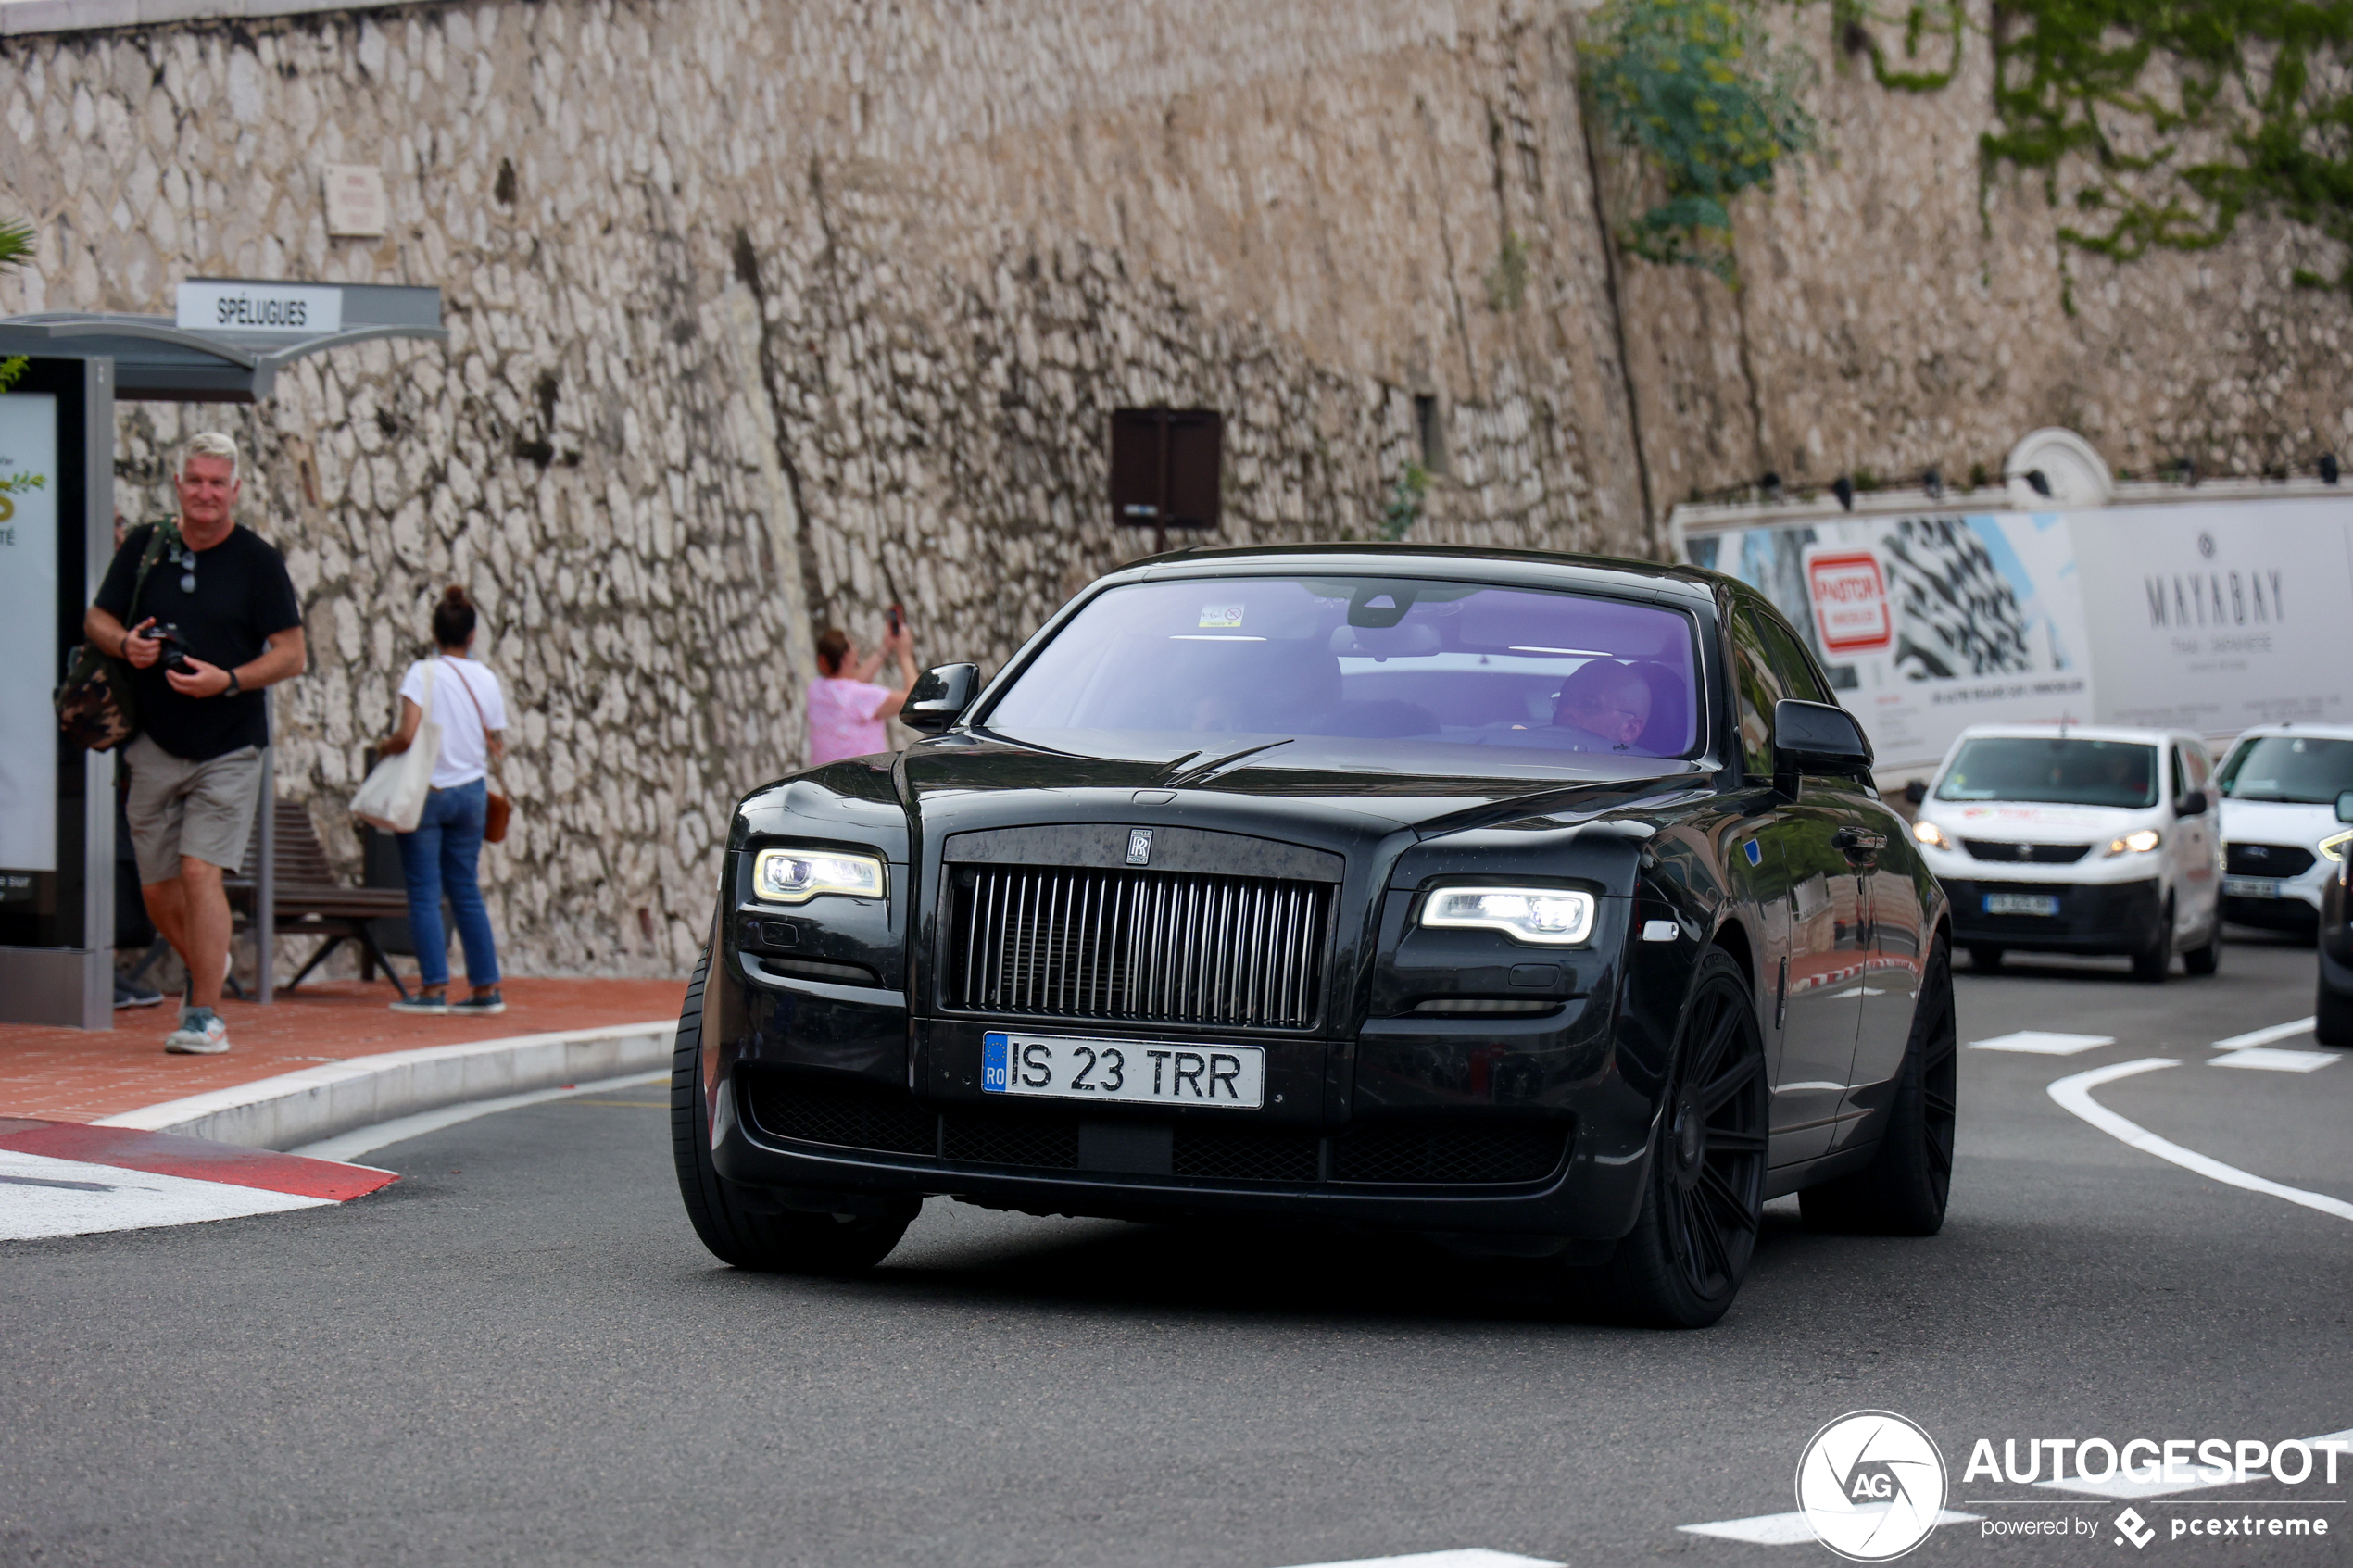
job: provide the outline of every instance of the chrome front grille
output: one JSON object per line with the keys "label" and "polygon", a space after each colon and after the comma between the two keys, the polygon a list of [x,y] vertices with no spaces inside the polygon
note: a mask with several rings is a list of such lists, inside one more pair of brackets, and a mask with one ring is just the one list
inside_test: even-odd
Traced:
{"label": "chrome front grille", "polygon": [[1322,961],[1335,888],[1328,884],[1270,878],[988,864],[955,868],[950,966],[951,1006],[982,1012],[1218,1026],[1306,1028],[1315,1022],[1322,990]]}

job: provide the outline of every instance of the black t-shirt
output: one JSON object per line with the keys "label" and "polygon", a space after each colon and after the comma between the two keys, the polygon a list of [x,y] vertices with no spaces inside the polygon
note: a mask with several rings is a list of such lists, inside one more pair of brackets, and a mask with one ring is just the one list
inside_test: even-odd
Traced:
{"label": "black t-shirt", "polygon": [[[301,611],[283,558],[276,549],[241,524],[209,549],[195,552],[194,592],[182,591],[182,580],[192,570],[175,561],[169,548],[149,571],[136,607],[129,603],[141,560],[156,526],[152,523],[131,531],[109,567],[94,602],[131,630],[152,615],[159,628],[174,623],[193,657],[231,671],[260,656],[270,636],[300,627]],[[141,727],[166,753],[200,762],[248,746],[269,745],[267,711],[260,690],[201,699],[183,696],[170,686],[160,663],[133,672]]]}

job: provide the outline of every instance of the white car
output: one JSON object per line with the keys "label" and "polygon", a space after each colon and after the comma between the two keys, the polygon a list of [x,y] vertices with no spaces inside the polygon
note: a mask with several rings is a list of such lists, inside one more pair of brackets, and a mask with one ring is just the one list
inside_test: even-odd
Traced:
{"label": "white car", "polygon": [[2011,724],[1971,726],[1956,740],[1921,800],[1913,830],[1925,859],[1951,898],[1955,945],[1967,947],[1979,969],[1996,968],[2007,949],[2128,955],[2140,980],[2163,981],[2177,951],[2191,974],[2213,974],[2221,953],[2221,853],[2212,804],[2210,757],[2194,734],[2132,728]]}
{"label": "white car", "polygon": [[2334,815],[2339,793],[2353,789],[2353,726],[2280,722],[2251,728],[2236,738],[2217,777],[2222,797],[2220,814],[2225,853],[2224,913],[2233,922],[2312,935],[2317,927],[2324,885],[2341,863],[2353,834]]}

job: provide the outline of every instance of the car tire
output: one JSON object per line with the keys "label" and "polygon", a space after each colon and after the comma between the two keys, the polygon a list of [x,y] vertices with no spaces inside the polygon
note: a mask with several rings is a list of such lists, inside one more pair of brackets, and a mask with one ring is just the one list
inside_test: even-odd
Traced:
{"label": "car tire", "polygon": [[2318,1044],[2334,1047],[2353,1047],[2353,997],[2333,991],[2323,978],[2316,987],[2314,1035]]}
{"label": "car tire", "polygon": [[1973,970],[1990,972],[2001,970],[2006,955],[2005,949],[1997,946],[1973,945],[1969,948]]}
{"label": "car tire", "polygon": [[1946,1212],[1953,1163],[1957,1116],[1957,1042],[1949,953],[1941,937],[1931,950],[1915,1009],[1909,1040],[1877,1154],[1864,1169],[1801,1191],[1801,1216],[1811,1230],[1924,1236],[1939,1232]]}
{"label": "car tire", "polygon": [[675,1038],[671,1091],[672,1138],[674,1164],[687,1216],[706,1248],[724,1263],[749,1271],[834,1274],[859,1273],[875,1266],[894,1248],[912,1222],[912,1213],[878,1217],[815,1212],[761,1211],[750,1193],[719,1176],[712,1164],[701,1058],[702,1011],[711,956],[707,948],[692,975]]}
{"label": "car tire", "polygon": [[2210,926],[2208,939],[2202,947],[2183,950],[2182,957],[2186,973],[2193,976],[2208,977],[2218,973],[2222,960],[2223,937],[2223,922],[2218,908]]}
{"label": "car tire", "polygon": [[1716,1323],[1729,1309],[1750,1266],[1761,1225],[1769,1105],[1765,1057],[1748,979],[1737,962],[1718,948],[1704,954],[1677,1045],[1676,1073],[1645,1174],[1642,1208],[1635,1227],[1599,1268],[1558,1271],[1565,1296],[1595,1301],[1614,1319],[1652,1326],[1697,1329]]}
{"label": "car tire", "polygon": [[2157,931],[2149,946],[2132,955],[2132,974],[2136,981],[2145,984],[2161,984],[2169,977],[2173,952],[2174,906],[2170,896],[2162,909]]}

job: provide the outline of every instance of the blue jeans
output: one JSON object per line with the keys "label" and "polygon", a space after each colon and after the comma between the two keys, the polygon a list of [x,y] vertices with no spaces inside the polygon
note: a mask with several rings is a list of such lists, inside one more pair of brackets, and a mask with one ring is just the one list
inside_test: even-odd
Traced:
{"label": "blue jeans", "polygon": [[499,978],[494,938],[477,880],[477,867],[485,825],[487,782],[479,779],[449,789],[431,789],[415,832],[396,834],[408,891],[409,925],[423,989],[446,988],[449,978],[440,906],[447,893],[463,950],[468,979],[476,987],[495,985]]}

